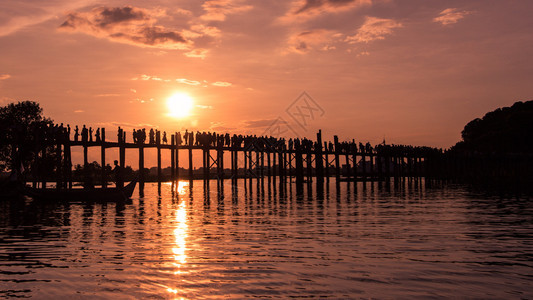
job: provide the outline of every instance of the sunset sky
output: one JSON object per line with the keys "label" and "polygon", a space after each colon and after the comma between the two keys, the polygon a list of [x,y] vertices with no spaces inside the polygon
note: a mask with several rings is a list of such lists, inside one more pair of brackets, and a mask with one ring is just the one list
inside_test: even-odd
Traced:
{"label": "sunset sky", "polygon": [[[533,1],[517,0],[438,1],[416,0],[285,0],[259,1],[246,0],[102,1],[77,0],[1,0],[0,5],[0,104],[25,100],[39,101],[47,116],[58,122],[114,129],[118,126],[125,128],[153,127],[168,131],[191,130],[261,134],[270,132],[272,123],[279,121],[290,129],[278,131],[285,136],[313,136],[320,127],[329,141],[335,133],[342,139],[379,143],[385,138],[388,143],[414,144],[448,148],[459,140],[461,131],[467,122],[496,108],[533,99]],[[191,114],[180,118],[168,110],[167,99],[176,93],[185,93],[194,101]],[[308,118],[298,120],[293,109],[299,107]],[[302,100],[309,102],[314,109],[305,111]]]}

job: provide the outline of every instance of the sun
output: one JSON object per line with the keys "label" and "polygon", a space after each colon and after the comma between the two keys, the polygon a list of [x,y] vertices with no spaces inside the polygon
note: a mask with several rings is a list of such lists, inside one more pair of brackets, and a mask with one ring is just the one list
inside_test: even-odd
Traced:
{"label": "sun", "polygon": [[193,99],[188,95],[184,93],[176,93],[172,95],[167,99],[167,106],[170,116],[177,118],[182,118],[190,116],[193,106]]}

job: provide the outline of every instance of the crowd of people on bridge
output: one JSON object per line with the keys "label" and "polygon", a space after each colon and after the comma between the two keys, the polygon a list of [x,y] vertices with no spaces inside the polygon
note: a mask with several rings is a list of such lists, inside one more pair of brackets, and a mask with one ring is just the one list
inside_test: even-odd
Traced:
{"label": "crowd of people on bridge", "polygon": [[[312,153],[318,150],[331,154],[351,154],[355,153],[362,154],[377,154],[389,156],[426,156],[434,154],[443,153],[442,149],[404,145],[386,144],[384,140],[383,143],[373,146],[368,142],[345,141],[336,143],[328,142],[318,146],[318,142],[305,138],[291,138],[287,140],[282,137],[264,136],[235,134],[231,135],[229,133],[221,134],[214,132],[186,131],[182,132],[176,132],[173,136],[175,145],[205,148],[228,148],[237,150],[274,152],[285,151],[299,151],[305,153]],[[132,135],[133,143],[154,145],[159,144],[168,144],[168,134],[153,128],[149,130],[143,129],[133,129]],[[35,129],[38,136],[44,139],[67,140],[71,135],[71,129],[69,125],[57,124]],[[73,142],[98,143],[103,141],[102,137],[103,129],[99,128],[94,129],[83,125],[81,129],[76,125],[73,131]],[[127,143],[126,132],[118,126],[117,139],[119,143]]]}

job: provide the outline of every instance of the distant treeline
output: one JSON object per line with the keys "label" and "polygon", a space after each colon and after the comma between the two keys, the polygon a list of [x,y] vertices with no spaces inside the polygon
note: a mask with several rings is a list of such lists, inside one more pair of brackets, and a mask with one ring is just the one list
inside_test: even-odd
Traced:
{"label": "distant treeline", "polygon": [[440,177],[454,179],[462,181],[501,187],[524,187],[533,186],[533,101],[517,102],[510,107],[499,108],[486,114],[481,118],[477,118],[468,123],[462,132],[462,140],[441,156],[437,170]]}
{"label": "distant treeline", "polygon": [[525,102],[517,102],[510,107],[499,108],[486,114],[481,119],[477,118],[469,122],[464,128],[462,132],[462,141],[459,142],[451,149],[457,151],[471,151],[487,153],[533,153],[533,100]]}

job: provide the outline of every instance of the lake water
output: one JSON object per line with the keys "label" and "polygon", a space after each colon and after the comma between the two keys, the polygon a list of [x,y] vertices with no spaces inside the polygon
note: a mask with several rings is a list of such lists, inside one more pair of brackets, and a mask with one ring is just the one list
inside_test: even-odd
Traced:
{"label": "lake water", "polygon": [[159,197],[157,184],[147,184],[143,198],[136,192],[131,202],[124,204],[39,204],[28,199],[25,203],[0,202],[0,297],[33,297],[37,299],[111,299],[328,298],[490,298],[501,299],[533,297],[533,207],[526,197],[491,196],[471,191],[464,186],[415,180],[392,183],[340,183],[338,189],[333,179],[322,191],[313,186],[298,192],[292,183],[268,182],[239,180],[235,186],[228,181],[221,185],[212,180],[207,186],[196,180],[193,186],[162,184]]}

